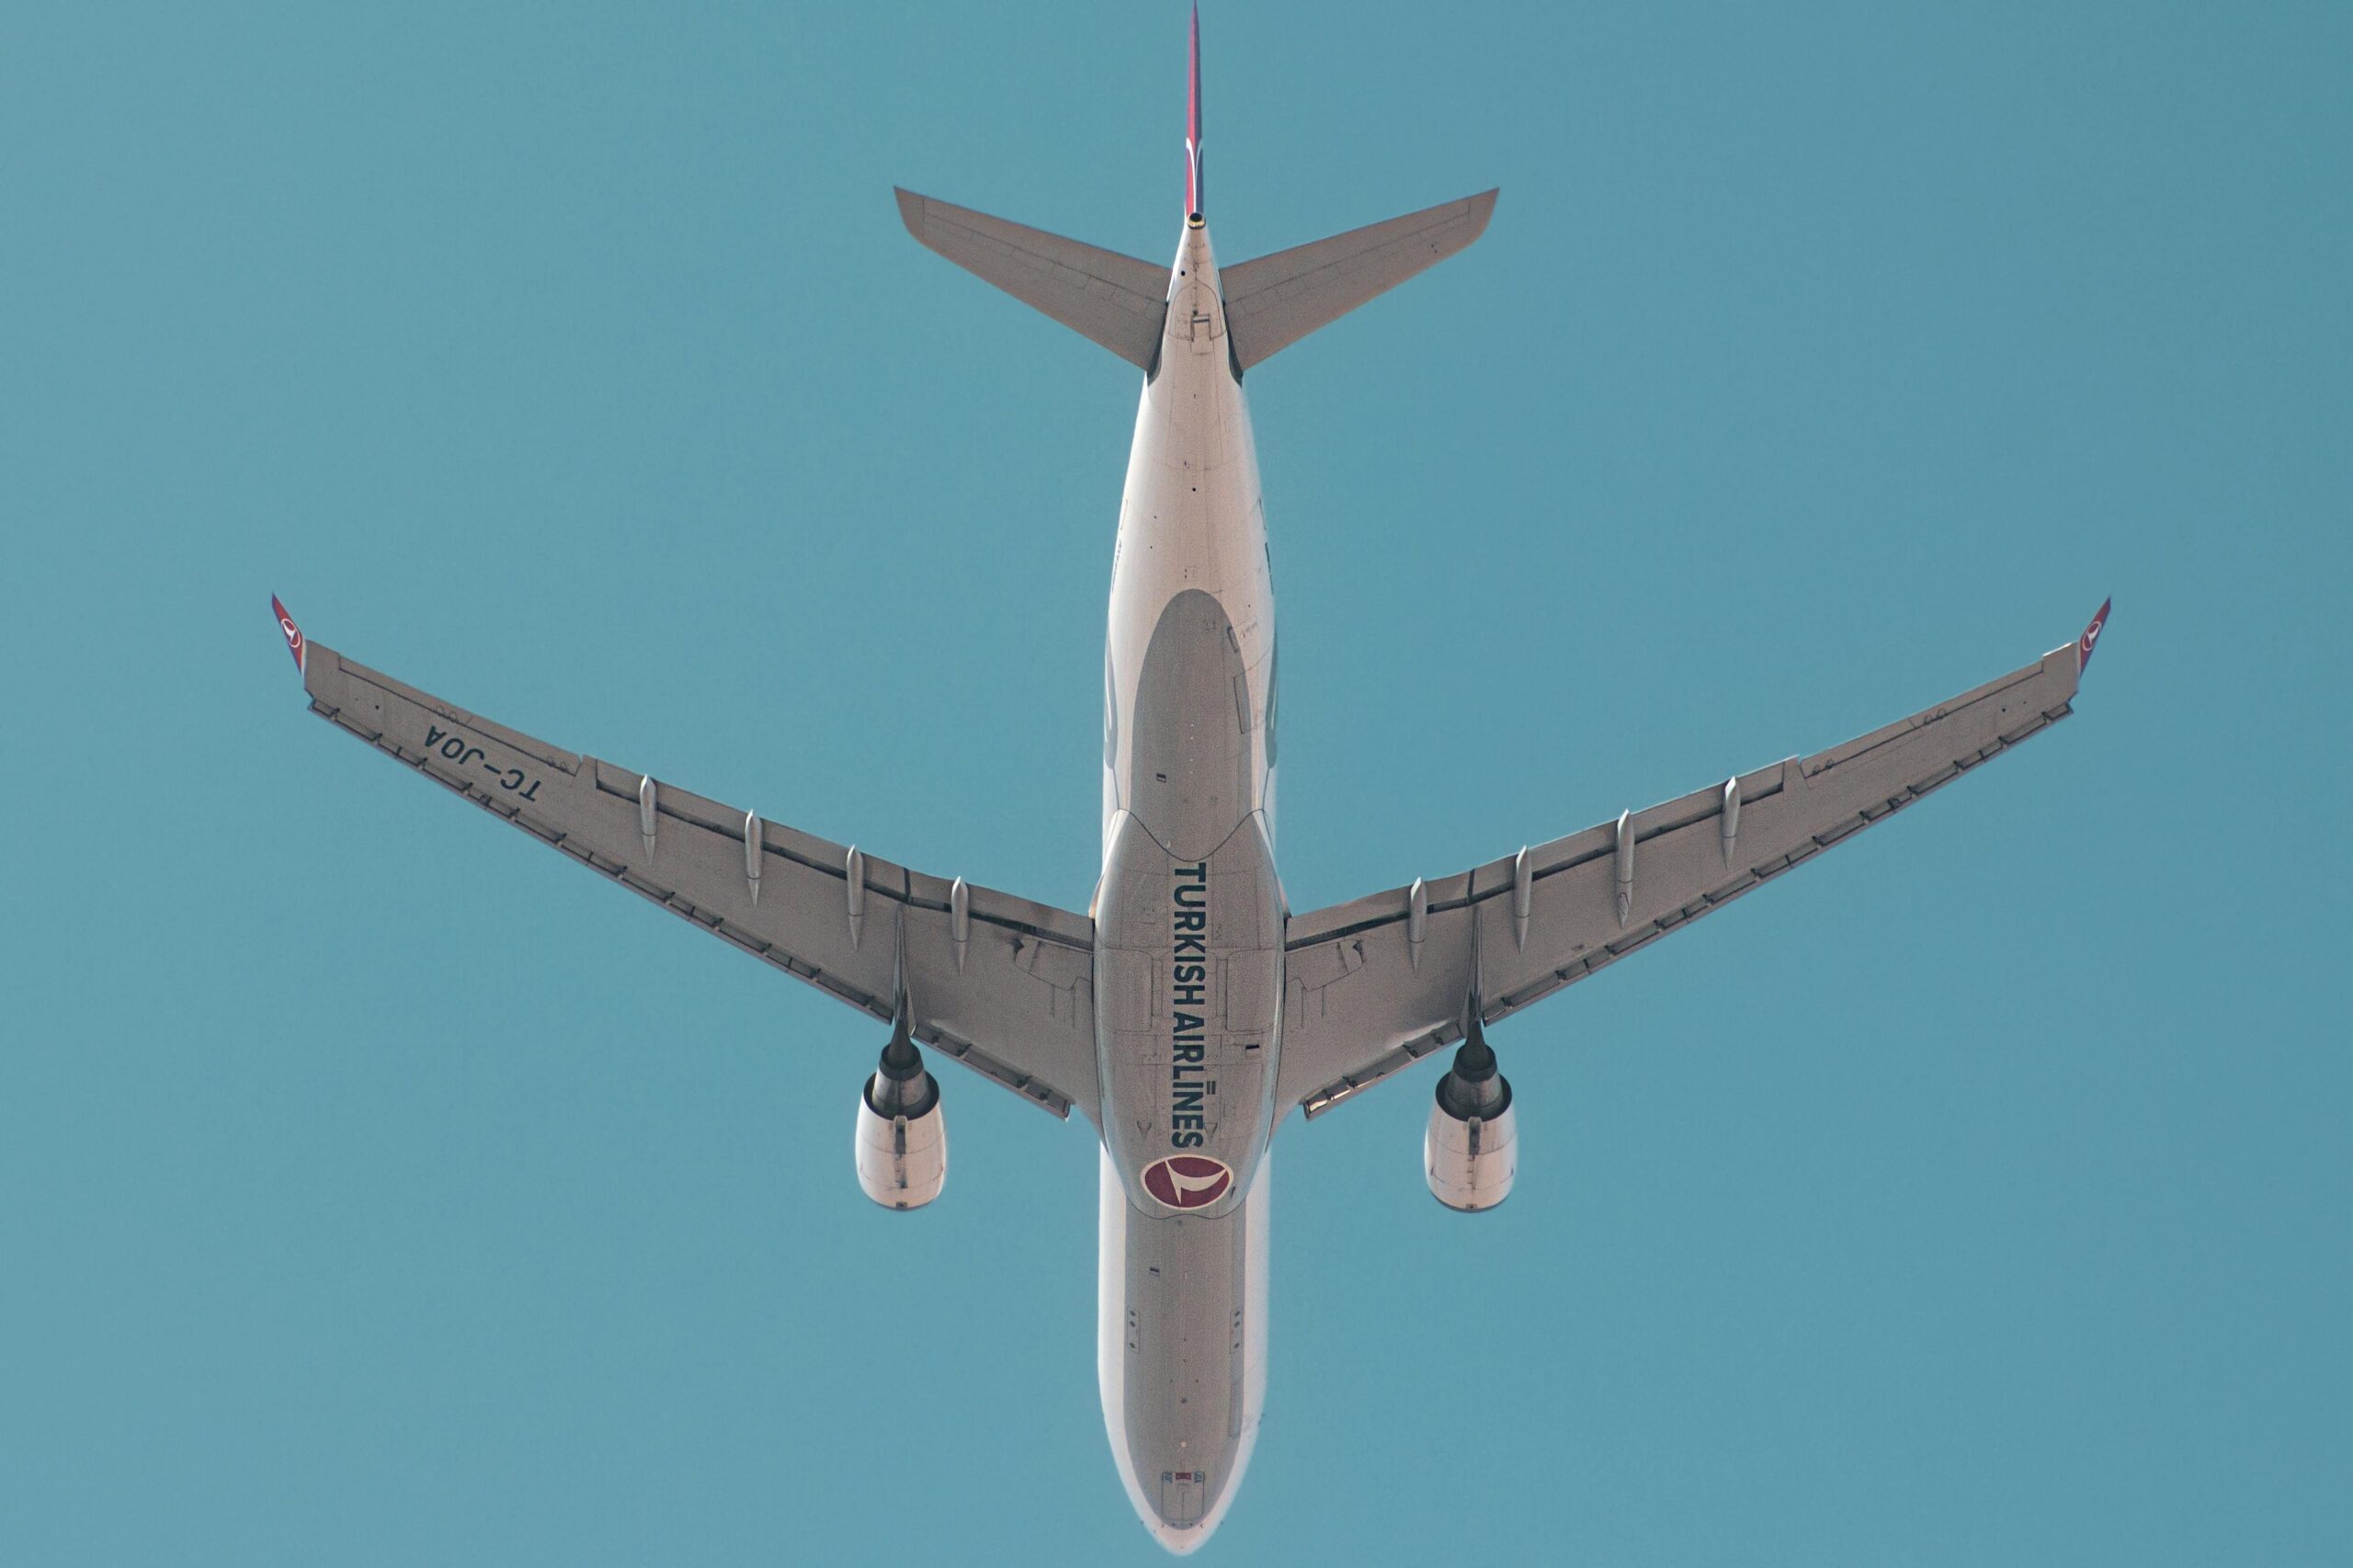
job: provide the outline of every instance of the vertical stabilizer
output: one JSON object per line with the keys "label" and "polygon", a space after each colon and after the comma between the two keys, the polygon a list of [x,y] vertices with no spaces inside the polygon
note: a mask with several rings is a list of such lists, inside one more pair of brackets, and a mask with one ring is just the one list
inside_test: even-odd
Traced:
{"label": "vertical stabilizer", "polygon": [[1188,97],[1186,144],[1188,165],[1187,206],[1185,211],[1189,222],[1203,217],[1205,198],[1202,156],[1202,109],[1199,15],[1197,3],[1192,8],[1189,42]]}

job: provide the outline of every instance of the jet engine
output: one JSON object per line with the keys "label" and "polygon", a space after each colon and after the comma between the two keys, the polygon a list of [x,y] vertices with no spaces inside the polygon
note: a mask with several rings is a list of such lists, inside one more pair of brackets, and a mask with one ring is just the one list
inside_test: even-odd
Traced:
{"label": "jet engine", "polygon": [[902,1210],[922,1207],[938,1198],[945,1183],[948,1150],[938,1085],[923,1065],[921,1054],[901,1024],[881,1053],[880,1063],[861,1092],[857,1116],[855,1154],[858,1179],[864,1193],[879,1206]]}
{"label": "jet engine", "polygon": [[1425,1137],[1425,1167],[1429,1188],[1441,1204],[1462,1212],[1480,1211],[1496,1207],[1508,1196],[1516,1174],[1517,1150],[1511,1088],[1498,1070],[1495,1056],[1486,1042],[1475,1011],[1470,1017],[1468,1033],[1448,1073],[1439,1079]]}

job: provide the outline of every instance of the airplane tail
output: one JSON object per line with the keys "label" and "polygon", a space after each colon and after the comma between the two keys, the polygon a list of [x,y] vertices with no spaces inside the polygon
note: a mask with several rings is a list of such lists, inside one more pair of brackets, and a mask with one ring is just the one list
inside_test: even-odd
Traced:
{"label": "airplane tail", "polygon": [[1244,371],[1325,324],[1472,244],[1484,231],[1499,193],[1491,190],[1223,268],[1221,273],[1227,320],[1237,367]]}
{"label": "airplane tail", "polygon": [[[1173,278],[1166,267],[900,189],[896,193],[903,220],[913,235],[926,246],[1150,373],[1156,362]],[[1237,375],[1301,338],[1474,242],[1484,230],[1499,193],[1493,189],[1220,270],[1233,361]],[[1191,23],[1187,131],[1186,222],[1196,229],[1206,223],[1198,7]]]}
{"label": "airplane tail", "polygon": [[1164,330],[1171,269],[901,189],[896,192],[902,218],[915,239],[948,259],[1142,369],[1151,368]]}

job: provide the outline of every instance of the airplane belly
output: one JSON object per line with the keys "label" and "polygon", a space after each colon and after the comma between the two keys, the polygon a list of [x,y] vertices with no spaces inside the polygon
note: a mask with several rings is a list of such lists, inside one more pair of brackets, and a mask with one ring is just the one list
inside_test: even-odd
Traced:
{"label": "airplane belly", "polygon": [[1164,1547],[1184,1553],[1205,1540],[1231,1503],[1256,1437],[1265,1389],[1267,1167],[1280,1042],[1285,906],[1272,858],[1274,608],[1254,444],[1205,233],[1194,227],[1177,258],[1163,348],[1142,393],[1115,552],[1105,672],[1104,864],[1096,897],[1095,1021],[1101,1135],[1098,1375],[1108,1435],[1132,1506]]}
{"label": "airplane belly", "polygon": [[1212,266],[1203,248],[1180,262],[1162,357],[1140,398],[1115,551],[1106,654],[1105,829],[1122,808],[1148,817],[1156,835],[1179,853],[1206,853],[1248,811],[1264,810],[1274,749],[1267,722],[1272,705],[1274,617],[1262,498],[1245,398],[1227,356]]}
{"label": "airplane belly", "polygon": [[1137,816],[1119,813],[1097,909],[1095,1018],[1101,1130],[1105,1146],[1127,1192],[1145,1213],[1222,1215],[1241,1206],[1271,1132],[1279,1054],[1284,959],[1281,898],[1260,817],[1249,814],[1211,852],[1199,856],[1172,854]]}
{"label": "airplane belly", "polygon": [[1270,841],[1272,606],[1246,415],[1225,359],[1170,354],[1144,390],[1122,515],[1107,653],[1105,862],[1093,912],[1097,926],[1095,984],[1098,1096],[1104,1139],[1131,1198],[1147,1212],[1226,1213],[1241,1204],[1272,1127],[1283,977],[1283,902]]}
{"label": "airplane belly", "polygon": [[1100,1174],[1098,1376],[1108,1436],[1130,1500],[1145,1524],[1166,1547],[1183,1552],[1208,1537],[1229,1506],[1255,1444],[1265,1392],[1269,1167],[1261,1160],[1245,1201],[1218,1218],[1187,1215],[1151,1218],[1135,1210],[1108,1152]]}

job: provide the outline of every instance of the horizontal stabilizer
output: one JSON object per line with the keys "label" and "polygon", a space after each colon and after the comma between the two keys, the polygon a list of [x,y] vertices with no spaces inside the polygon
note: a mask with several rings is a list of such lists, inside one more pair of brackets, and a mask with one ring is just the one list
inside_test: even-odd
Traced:
{"label": "horizontal stabilizer", "polygon": [[1309,334],[1474,242],[1485,229],[1499,192],[1494,189],[1225,268],[1222,274],[1225,308],[1235,362],[1245,370]]}
{"label": "horizontal stabilizer", "polygon": [[896,196],[905,226],[918,241],[958,265],[1142,369],[1151,369],[1165,328],[1169,268],[900,189]]}

